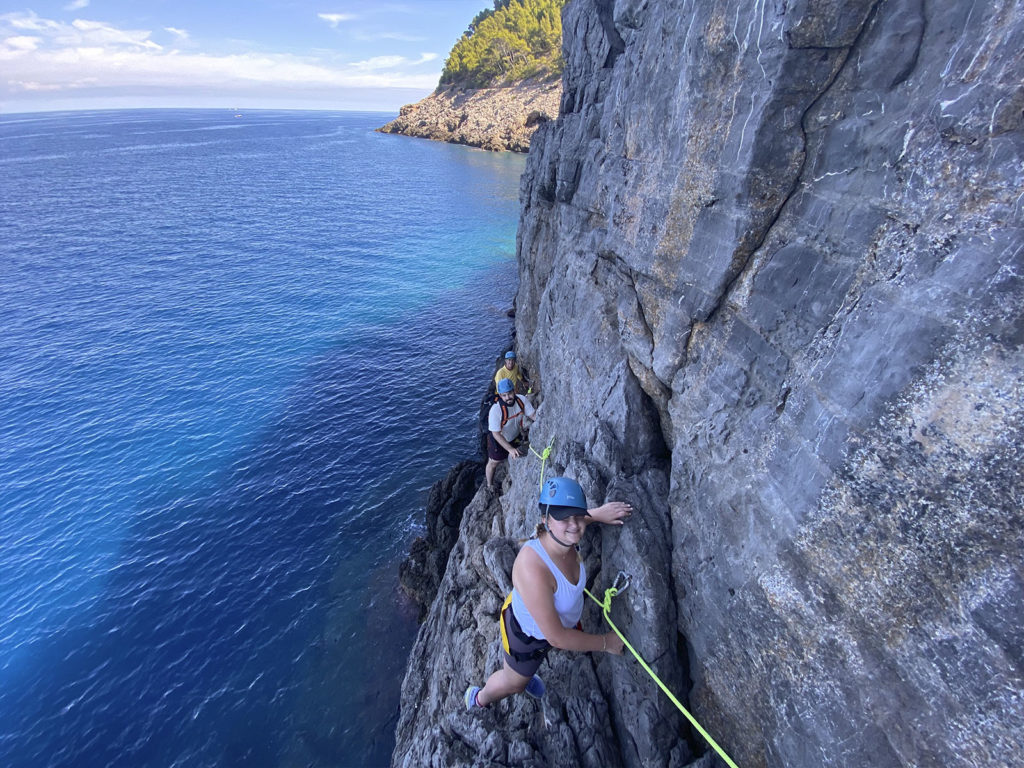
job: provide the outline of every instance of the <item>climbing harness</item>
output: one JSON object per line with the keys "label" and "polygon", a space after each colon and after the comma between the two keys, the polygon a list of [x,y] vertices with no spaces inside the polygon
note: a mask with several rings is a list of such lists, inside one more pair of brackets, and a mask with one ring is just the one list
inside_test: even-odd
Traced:
{"label": "climbing harness", "polygon": [[542,453],[539,453],[530,445],[530,452],[534,454],[537,458],[541,459],[540,488],[543,489],[545,464],[551,453],[551,449],[554,441],[554,437],[553,435],[547,447],[543,451]]}
{"label": "climbing harness", "polygon": [[502,649],[510,656],[519,662],[526,662],[545,658],[551,647],[538,648],[530,652],[520,652],[511,648],[506,627],[507,622],[508,628],[521,644],[528,645],[538,643],[538,639],[525,633],[515,618],[515,614],[511,610],[512,595],[510,591],[503,604],[499,616],[499,623]]}
{"label": "climbing harness", "polygon": [[[654,680],[662,690],[716,752],[731,768],[738,768],[734,762],[678,700],[633,647],[613,622],[610,615],[612,598],[626,590],[629,585],[628,576],[621,570],[617,575],[611,587],[605,590],[603,602],[599,600],[585,588],[584,593],[601,607],[605,620],[645,670]],[[625,583],[620,587],[620,581]]]}

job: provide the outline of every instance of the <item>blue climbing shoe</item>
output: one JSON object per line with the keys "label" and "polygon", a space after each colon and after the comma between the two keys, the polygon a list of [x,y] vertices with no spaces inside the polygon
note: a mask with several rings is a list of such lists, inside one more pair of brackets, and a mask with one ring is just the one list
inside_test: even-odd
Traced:
{"label": "blue climbing shoe", "polygon": [[546,688],[543,682],[539,676],[534,675],[527,684],[525,690],[526,693],[531,696],[538,699],[544,696]]}
{"label": "blue climbing shoe", "polygon": [[481,688],[478,686],[469,686],[466,690],[464,696],[465,705],[468,711],[469,710],[482,707],[478,702],[476,697]]}

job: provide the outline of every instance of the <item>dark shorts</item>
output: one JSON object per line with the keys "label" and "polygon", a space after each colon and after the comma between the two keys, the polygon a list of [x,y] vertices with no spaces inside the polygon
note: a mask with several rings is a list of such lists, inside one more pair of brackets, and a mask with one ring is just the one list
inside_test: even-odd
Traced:
{"label": "dark shorts", "polygon": [[502,648],[505,661],[513,671],[525,677],[531,677],[536,673],[548,652],[552,647],[546,640],[534,638],[523,631],[513,613],[511,604],[503,612],[501,618],[504,630],[504,636],[508,639],[509,649]]}
{"label": "dark shorts", "polygon": [[487,437],[487,453],[489,459],[500,462],[506,460],[509,454],[494,438],[492,433],[488,432]]}

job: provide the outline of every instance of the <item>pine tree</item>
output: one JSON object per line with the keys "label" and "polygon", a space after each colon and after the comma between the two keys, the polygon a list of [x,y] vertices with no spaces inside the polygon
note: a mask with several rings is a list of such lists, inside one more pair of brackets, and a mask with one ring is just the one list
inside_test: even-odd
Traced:
{"label": "pine tree", "polygon": [[453,86],[475,88],[499,85],[532,77],[552,77],[561,73],[563,64],[561,56],[561,11],[565,0],[493,0],[494,9],[485,9],[476,15],[463,35],[450,52],[440,82],[440,87]]}

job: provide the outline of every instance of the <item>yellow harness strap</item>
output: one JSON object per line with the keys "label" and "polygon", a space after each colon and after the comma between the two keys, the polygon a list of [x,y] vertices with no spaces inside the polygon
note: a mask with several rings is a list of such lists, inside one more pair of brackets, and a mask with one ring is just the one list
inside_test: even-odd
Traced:
{"label": "yellow harness strap", "polygon": [[504,618],[505,611],[509,608],[512,598],[512,593],[509,593],[503,605],[499,614],[499,622],[502,645],[505,652],[511,656],[511,651],[507,636]]}

